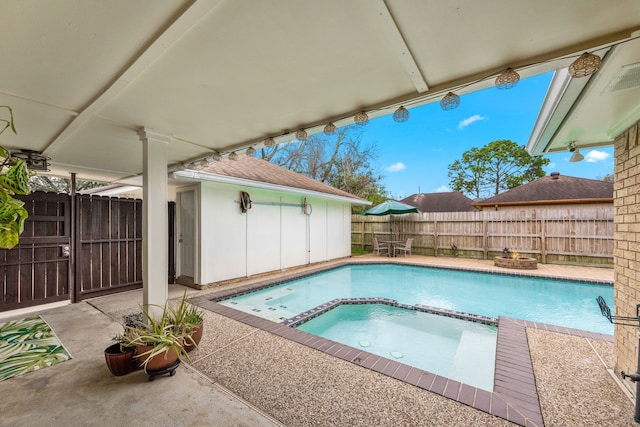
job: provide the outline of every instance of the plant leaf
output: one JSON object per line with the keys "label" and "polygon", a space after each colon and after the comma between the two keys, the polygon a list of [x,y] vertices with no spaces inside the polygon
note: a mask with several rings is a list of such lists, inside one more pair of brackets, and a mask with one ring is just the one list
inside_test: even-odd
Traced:
{"label": "plant leaf", "polygon": [[19,159],[4,175],[0,175],[0,185],[14,193],[24,195],[29,194],[30,190],[28,183],[29,173],[25,163],[23,160]]}

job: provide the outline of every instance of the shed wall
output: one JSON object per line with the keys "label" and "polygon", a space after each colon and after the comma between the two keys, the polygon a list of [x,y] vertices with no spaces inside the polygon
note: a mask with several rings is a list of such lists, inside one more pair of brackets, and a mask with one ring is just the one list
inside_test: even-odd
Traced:
{"label": "shed wall", "polygon": [[[305,196],[277,191],[243,187],[237,185],[207,182],[202,182],[200,186],[200,216],[201,220],[200,257],[200,270],[195,279],[197,284],[207,284],[235,278],[244,277],[347,256],[351,253],[351,208],[350,203],[309,196],[305,197],[309,206],[310,215],[305,214],[303,208]],[[242,214],[239,203],[239,191],[250,192],[253,207]]]}

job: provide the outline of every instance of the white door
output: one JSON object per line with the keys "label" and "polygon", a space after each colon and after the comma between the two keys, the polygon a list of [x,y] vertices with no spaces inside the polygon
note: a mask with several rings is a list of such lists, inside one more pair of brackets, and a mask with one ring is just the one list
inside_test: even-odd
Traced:
{"label": "white door", "polygon": [[186,191],[178,193],[179,202],[179,214],[180,216],[178,241],[180,262],[180,268],[179,275],[187,277],[194,278],[194,231],[195,219],[194,210],[195,206],[194,199],[194,191]]}

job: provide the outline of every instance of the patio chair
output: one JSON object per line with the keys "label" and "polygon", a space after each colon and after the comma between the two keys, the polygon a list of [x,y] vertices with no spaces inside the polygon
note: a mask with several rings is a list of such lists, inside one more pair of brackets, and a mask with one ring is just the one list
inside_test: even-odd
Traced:
{"label": "patio chair", "polygon": [[400,251],[404,252],[404,256],[407,256],[407,251],[409,255],[411,255],[411,251],[412,243],[414,239],[412,238],[408,238],[405,244],[399,244],[394,246],[394,250],[393,252],[394,258],[396,255],[396,251],[400,252]]}
{"label": "patio chair", "polygon": [[390,247],[387,245],[381,245],[378,240],[376,236],[372,238],[373,249],[373,253],[380,257],[380,252],[386,252],[388,257],[389,255],[390,257]]}

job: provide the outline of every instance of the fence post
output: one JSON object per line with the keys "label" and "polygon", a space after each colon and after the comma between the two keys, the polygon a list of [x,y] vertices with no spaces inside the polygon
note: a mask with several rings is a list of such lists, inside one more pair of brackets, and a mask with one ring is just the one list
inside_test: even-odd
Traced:
{"label": "fence post", "polygon": [[488,259],[488,250],[487,246],[488,238],[488,228],[486,219],[483,219],[482,224],[483,236],[482,241],[483,259]]}
{"label": "fence post", "polygon": [[541,249],[540,247],[541,255],[541,263],[546,264],[546,232],[545,234],[546,222],[544,217],[540,219],[540,231]]}
{"label": "fence post", "polygon": [[434,256],[438,257],[438,220],[436,219],[434,219]]}

